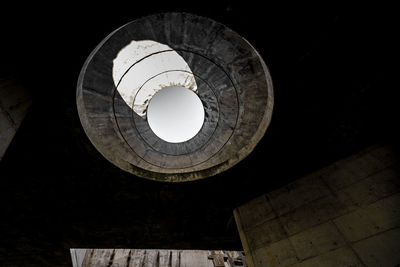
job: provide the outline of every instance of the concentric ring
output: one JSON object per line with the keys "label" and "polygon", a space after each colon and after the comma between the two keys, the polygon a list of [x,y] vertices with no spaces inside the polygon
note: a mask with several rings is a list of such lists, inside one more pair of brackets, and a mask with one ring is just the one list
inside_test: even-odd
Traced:
{"label": "concentric ring", "polygon": [[[225,26],[210,19],[186,13],[164,13],[141,18],[125,25],[113,32],[102,41],[91,54],[83,66],[78,82],[77,91],[77,100],[78,112],[84,129],[92,143],[108,160],[122,169],[141,177],[159,181],[177,182],[194,180],[214,175],[231,167],[248,155],[263,136],[271,120],[273,101],[272,81],[266,65],[256,50],[242,37]],[[122,97],[113,80],[113,63],[119,52],[133,41],[149,40],[173,50],[181,57],[190,69],[177,69],[174,64],[166,65],[166,72],[183,71],[193,74],[197,92],[205,108],[205,122],[199,133],[190,140],[180,143],[169,143],[156,136],[149,127],[145,116],[133,111],[135,107],[127,104],[126,96]],[[135,92],[133,103],[137,94],[150,79],[146,79]],[[132,69],[141,65],[130,64],[128,70],[138,72],[143,71]],[[151,80],[162,72],[151,76]],[[153,56],[149,52],[146,57]]]}

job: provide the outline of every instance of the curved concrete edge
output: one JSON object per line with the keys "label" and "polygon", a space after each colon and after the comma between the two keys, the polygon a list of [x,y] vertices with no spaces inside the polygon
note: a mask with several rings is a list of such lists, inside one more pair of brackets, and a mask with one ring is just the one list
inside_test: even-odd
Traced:
{"label": "curved concrete edge", "polygon": [[[267,102],[267,106],[265,110],[261,121],[255,133],[250,140],[248,144],[227,160],[220,163],[212,167],[197,171],[188,171],[184,169],[177,169],[173,171],[176,173],[160,173],[138,167],[129,162],[122,162],[116,159],[107,153],[101,151],[96,144],[90,137],[86,129],[84,129],[92,143],[101,154],[108,160],[122,169],[126,171],[147,179],[166,182],[173,182],[192,181],[216,175],[226,170],[235,165],[249,155],[264,135],[270,123],[271,119],[274,100],[273,97],[273,90],[272,81],[267,66],[258,52],[243,36],[242,38],[254,51],[260,61],[265,73],[267,84],[268,95]],[[118,30],[133,22],[129,22],[111,33],[99,43],[88,57],[80,73],[78,80],[77,101],[78,113],[83,114],[85,109],[82,97],[82,90],[83,80],[87,66],[100,47],[112,37]],[[85,116],[80,116],[81,123],[88,125],[88,118]],[[222,25],[229,31],[235,32],[221,23],[215,22]],[[192,14],[183,13],[190,16]]]}

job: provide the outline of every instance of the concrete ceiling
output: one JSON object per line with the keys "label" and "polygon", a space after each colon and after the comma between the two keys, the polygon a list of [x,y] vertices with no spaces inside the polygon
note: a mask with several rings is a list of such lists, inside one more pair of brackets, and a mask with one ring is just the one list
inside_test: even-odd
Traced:
{"label": "concrete ceiling", "polygon": [[[242,249],[232,214],[234,208],[254,197],[283,185],[373,143],[394,140],[398,133],[394,124],[395,105],[394,90],[389,81],[390,75],[389,61],[392,56],[392,17],[385,10],[371,9],[367,12],[336,10],[332,7],[312,9],[295,7],[291,9],[226,3],[211,6],[149,5],[140,9],[106,5],[87,8],[60,6],[51,9],[40,6],[8,9],[9,16],[1,18],[2,40],[0,71],[15,77],[33,92],[34,103],[0,164],[2,213],[6,219],[1,221],[0,258],[7,259],[14,257],[27,262],[69,264],[69,247],[187,248],[192,249]],[[80,69],[87,56],[103,37],[121,25],[138,17],[162,11],[184,11],[209,17],[227,25],[252,43],[267,63],[274,83],[275,97],[274,115],[267,133],[253,152],[239,164],[214,178],[180,184],[158,183],[137,178],[120,170],[103,158],[91,144],[80,125],[75,102],[75,88]]]}
{"label": "concrete ceiling", "polygon": [[[120,168],[135,175],[152,180],[174,182],[190,181],[217,175],[235,165],[249,154],[263,136],[271,120],[273,105],[273,96],[272,81],[267,67],[257,51],[242,37],[225,26],[208,18],[186,13],[171,12],[147,16],[126,24],[106,37],[89,56],[82,68],[77,84],[77,108],[82,125],[90,140],[103,156]],[[185,142],[171,143],[159,138],[152,130],[146,118],[135,112],[135,106],[146,106],[136,101],[142,92],[144,84],[166,71],[161,63],[151,65],[151,59],[159,58],[160,62],[167,62],[170,70],[181,70],[174,60],[176,57],[185,62],[195,81],[199,97],[204,105],[205,118],[203,127],[196,136]],[[115,62],[122,51],[132,43],[132,39],[137,41],[151,40],[169,45],[127,64],[125,73],[116,82],[112,74],[116,68]],[[146,44],[141,47],[154,47],[154,43]],[[179,83],[178,79],[166,83]],[[127,96],[135,100],[126,102]]]}

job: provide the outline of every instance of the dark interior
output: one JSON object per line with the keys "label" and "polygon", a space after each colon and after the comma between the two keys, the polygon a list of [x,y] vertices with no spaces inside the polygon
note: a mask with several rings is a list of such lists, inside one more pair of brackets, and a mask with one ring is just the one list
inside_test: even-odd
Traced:
{"label": "dark interior", "polygon": [[[0,263],[14,260],[22,265],[59,266],[70,266],[69,248],[95,247],[100,248],[149,248],[242,250],[232,211],[236,207],[261,194],[277,188],[366,147],[378,143],[395,143],[399,133],[396,128],[398,120],[394,85],[390,84],[394,42],[394,18],[389,8],[361,7],[351,10],[345,7],[297,6],[274,7],[245,3],[216,2],[180,5],[172,3],[155,4],[148,1],[147,5],[138,7],[135,3],[96,3],[91,6],[54,4],[48,5],[15,6],[2,10],[1,25],[0,75],[15,78],[32,92],[33,104],[0,164],[0,197],[1,201],[0,240]],[[271,123],[263,139],[249,156],[231,169],[214,177],[188,183],[164,183],[149,181],[124,172],[106,160],[92,145],[81,127],[75,103],[76,82],[82,65],[93,48],[113,30],[140,16],[167,11],[183,11],[209,17],[226,25],[247,39],[258,50],[268,66],[274,83],[275,104]]]}

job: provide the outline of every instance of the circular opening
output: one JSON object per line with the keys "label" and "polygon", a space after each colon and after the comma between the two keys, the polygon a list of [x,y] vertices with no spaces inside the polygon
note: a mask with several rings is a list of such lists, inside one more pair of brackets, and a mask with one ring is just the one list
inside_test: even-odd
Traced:
{"label": "circular opening", "polygon": [[151,99],[147,109],[147,117],[148,123],[153,132],[160,138],[171,143],[178,143],[186,141],[194,137],[200,130],[204,121],[204,110],[203,105],[196,93],[184,87],[178,86],[169,86],[156,93]]}

